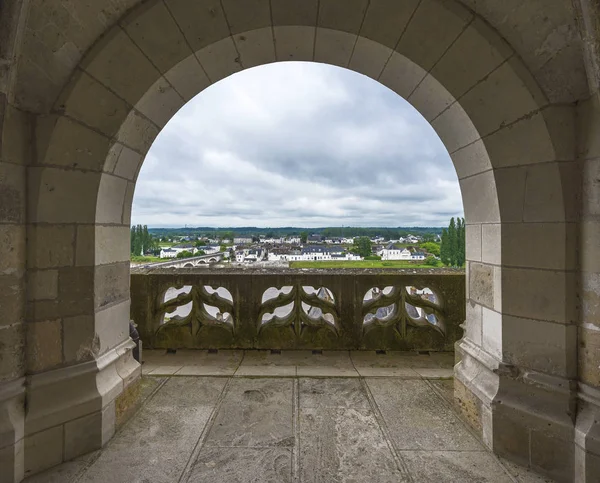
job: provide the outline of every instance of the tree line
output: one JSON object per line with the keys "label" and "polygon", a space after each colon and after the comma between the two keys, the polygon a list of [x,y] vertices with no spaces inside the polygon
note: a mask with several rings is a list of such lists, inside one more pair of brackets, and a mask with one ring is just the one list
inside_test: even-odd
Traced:
{"label": "tree line", "polygon": [[465,222],[464,218],[452,218],[447,229],[443,229],[441,238],[440,255],[441,260],[446,266],[462,267],[465,263],[466,256],[465,253]]}
{"label": "tree line", "polygon": [[143,255],[149,252],[155,253],[160,251],[160,247],[157,239],[150,234],[146,225],[137,225],[131,227],[130,245],[131,249],[131,254],[138,256]]}

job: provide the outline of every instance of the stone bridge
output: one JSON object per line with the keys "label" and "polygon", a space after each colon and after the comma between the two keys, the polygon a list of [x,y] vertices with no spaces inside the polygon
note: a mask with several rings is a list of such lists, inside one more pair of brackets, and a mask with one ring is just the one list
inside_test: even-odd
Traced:
{"label": "stone bridge", "polygon": [[211,263],[216,263],[224,259],[224,252],[220,252],[208,255],[203,255],[181,259],[173,259],[163,262],[159,262],[142,265],[145,268],[190,268],[206,266]]}

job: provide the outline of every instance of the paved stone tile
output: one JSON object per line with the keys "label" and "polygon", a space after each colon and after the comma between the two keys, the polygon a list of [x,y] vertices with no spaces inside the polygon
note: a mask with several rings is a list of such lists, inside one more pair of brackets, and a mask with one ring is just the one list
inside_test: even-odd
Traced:
{"label": "paved stone tile", "polygon": [[245,351],[244,357],[240,365],[235,374],[237,376],[264,376],[271,377],[275,376],[286,377],[294,377],[296,374],[296,361],[286,352],[279,354],[273,354],[269,351],[261,350],[256,351]]}
{"label": "paved stone tile", "polygon": [[99,450],[77,458],[73,460],[32,476],[25,479],[23,483],[74,483],[76,480],[78,475],[89,465],[92,460],[98,456]]}
{"label": "paved stone tile", "polygon": [[293,417],[293,405],[292,401],[293,379],[269,379],[235,378],[232,379],[223,403],[214,421],[205,444],[208,446],[287,447],[293,446],[294,440],[292,423]]}
{"label": "paved stone tile", "polygon": [[216,353],[209,353],[206,351],[186,351],[189,352],[179,356],[183,366],[176,374],[178,376],[184,375],[197,376],[230,376],[234,374],[239,366],[243,356],[243,351],[219,351]]}
{"label": "paved stone tile", "polygon": [[428,483],[512,483],[512,479],[498,463],[495,457],[486,451],[479,452],[447,451],[401,451],[400,454],[407,466],[415,482]]}
{"label": "paved stone tile", "polygon": [[370,378],[366,381],[383,416],[398,449],[407,450],[480,450],[484,447],[466,428],[453,412],[450,406],[437,395],[425,381],[388,378]]}
{"label": "paved stone tile", "polygon": [[81,483],[132,482],[170,483],[178,480],[186,465],[220,394],[226,382],[224,378],[177,378],[169,380],[125,427],[111,441],[81,479]]}
{"label": "paved stone tile", "polygon": [[359,377],[358,373],[354,367],[348,351],[324,351],[320,354],[313,354],[312,351],[294,351],[292,357],[296,362],[298,376],[342,377]]}
{"label": "paved stone tile", "polygon": [[330,482],[383,482],[395,483],[403,481],[403,475],[398,468],[396,462],[372,411],[368,409],[340,408],[306,408],[299,411],[299,451],[300,479],[303,483]]}
{"label": "paved stone tile", "polygon": [[439,363],[428,355],[422,355],[417,353],[394,351],[388,351],[384,354],[376,354],[375,351],[351,351],[351,358],[356,369],[363,377],[378,376],[407,377],[419,377],[413,368],[418,368],[423,369],[427,368],[434,369],[440,368]]}
{"label": "paved stone tile", "polygon": [[350,379],[338,378],[299,378],[299,404],[301,408],[369,408],[370,406],[366,393],[359,379],[355,378]]}
{"label": "paved stone tile", "polygon": [[184,366],[180,365],[162,365],[157,367],[146,372],[147,375],[158,376],[168,376],[173,375],[180,370]]}
{"label": "paved stone tile", "polygon": [[220,482],[233,483],[287,483],[292,481],[292,463],[291,450],[287,448],[235,448],[205,447],[201,452],[191,471],[188,483],[216,483]]}
{"label": "paved stone tile", "polygon": [[454,379],[441,379],[439,380],[431,380],[429,383],[434,386],[443,397],[448,401],[452,403],[454,400]]}
{"label": "paved stone tile", "polygon": [[439,365],[439,367],[449,369],[453,369],[455,364],[455,356],[454,352],[431,352],[430,357],[435,363]]}

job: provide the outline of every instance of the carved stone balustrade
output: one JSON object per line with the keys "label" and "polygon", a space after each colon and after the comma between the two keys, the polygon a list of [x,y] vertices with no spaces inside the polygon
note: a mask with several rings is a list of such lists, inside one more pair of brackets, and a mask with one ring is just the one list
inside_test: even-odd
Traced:
{"label": "carved stone balustrade", "polygon": [[465,276],[463,271],[434,269],[414,270],[312,269],[308,270],[248,268],[244,269],[133,269],[131,275],[131,317],[136,322],[145,347],[155,348],[240,349],[416,350],[425,351],[453,351],[455,342],[462,336],[461,324],[465,321]]}

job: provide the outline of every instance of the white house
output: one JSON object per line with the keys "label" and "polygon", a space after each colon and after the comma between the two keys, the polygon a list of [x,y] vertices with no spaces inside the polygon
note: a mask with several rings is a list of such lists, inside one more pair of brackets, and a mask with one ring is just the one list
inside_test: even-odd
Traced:
{"label": "white house", "polygon": [[252,242],[252,238],[250,237],[234,237],[234,241],[232,242],[236,245],[240,245],[253,243]]}
{"label": "white house", "polygon": [[159,257],[162,258],[176,258],[178,254],[184,251],[188,251],[193,254],[196,254],[198,251],[198,249],[194,247],[171,247],[169,248],[162,248]]}
{"label": "white house", "polygon": [[406,248],[400,248],[390,242],[384,249],[379,252],[379,254],[383,260],[411,260],[411,252]]}

